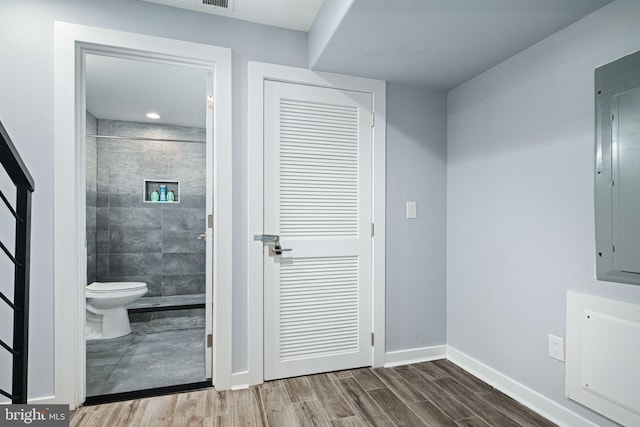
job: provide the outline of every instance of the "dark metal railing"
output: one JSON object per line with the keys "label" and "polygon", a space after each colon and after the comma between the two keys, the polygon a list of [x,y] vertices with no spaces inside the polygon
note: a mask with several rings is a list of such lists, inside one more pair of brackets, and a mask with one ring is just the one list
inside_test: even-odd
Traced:
{"label": "dark metal railing", "polygon": [[12,347],[0,339],[0,351],[8,351],[12,356],[12,388],[11,393],[0,388],[0,394],[10,399],[15,404],[27,404],[28,341],[29,317],[30,226],[31,222],[31,195],[34,190],[34,181],[19,155],[4,127],[0,122],[0,163],[15,186],[16,194],[15,209],[0,189],[0,198],[3,202],[0,206],[4,205],[14,219],[15,225],[15,232],[14,253],[0,240],[0,248],[4,254],[14,266],[14,294],[12,300],[0,291],[0,298],[13,313],[13,343]]}

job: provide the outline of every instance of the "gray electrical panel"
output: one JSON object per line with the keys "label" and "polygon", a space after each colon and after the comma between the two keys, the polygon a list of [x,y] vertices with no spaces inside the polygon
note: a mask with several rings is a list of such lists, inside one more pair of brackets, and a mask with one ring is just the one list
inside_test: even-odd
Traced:
{"label": "gray electrical panel", "polygon": [[596,275],[598,279],[617,282],[640,285],[640,51],[595,69],[596,129],[595,202],[596,247]]}

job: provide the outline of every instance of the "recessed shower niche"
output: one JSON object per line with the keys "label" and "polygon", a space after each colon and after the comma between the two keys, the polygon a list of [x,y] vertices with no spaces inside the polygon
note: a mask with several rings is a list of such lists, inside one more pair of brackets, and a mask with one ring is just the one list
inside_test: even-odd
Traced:
{"label": "recessed shower niche", "polygon": [[153,180],[145,179],[143,187],[143,198],[144,202],[157,203],[179,203],[180,199],[180,185],[179,181],[157,180]]}

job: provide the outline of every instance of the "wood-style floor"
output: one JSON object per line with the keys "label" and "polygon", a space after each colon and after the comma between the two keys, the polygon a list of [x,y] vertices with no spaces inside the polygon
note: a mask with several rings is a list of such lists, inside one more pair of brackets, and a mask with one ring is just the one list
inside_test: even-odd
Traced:
{"label": "wood-style floor", "polygon": [[267,382],[261,385],[242,390],[217,392],[213,389],[116,403],[78,408],[71,416],[71,426],[103,426],[107,427],[132,426],[266,426],[274,427],[303,426],[491,426],[507,427],[555,425],[446,360],[389,368],[367,368]]}

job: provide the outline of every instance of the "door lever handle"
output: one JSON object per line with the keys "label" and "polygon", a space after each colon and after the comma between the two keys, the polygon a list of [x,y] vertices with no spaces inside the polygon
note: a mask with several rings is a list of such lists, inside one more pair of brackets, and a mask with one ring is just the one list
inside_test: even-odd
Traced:
{"label": "door lever handle", "polygon": [[198,237],[197,238],[201,240],[206,240],[206,233],[205,233],[198,235]]}
{"label": "door lever handle", "polygon": [[280,246],[279,242],[272,247],[270,247],[270,254],[273,255],[280,255],[284,252],[288,252],[293,250],[291,248],[287,248],[285,249]]}
{"label": "door lever handle", "polygon": [[280,239],[278,235],[273,235],[263,234],[261,235],[254,235],[254,240],[261,241],[269,246],[269,255],[273,256],[274,255],[280,255],[284,252],[293,251],[289,248],[283,249],[280,244]]}

